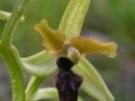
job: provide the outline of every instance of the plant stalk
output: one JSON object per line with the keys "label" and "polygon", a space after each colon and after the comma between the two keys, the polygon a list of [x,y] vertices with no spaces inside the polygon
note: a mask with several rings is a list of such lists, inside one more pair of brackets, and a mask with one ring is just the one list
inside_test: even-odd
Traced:
{"label": "plant stalk", "polygon": [[41,83],[43,82],[44,78],[45,77],[37,77],[33,76],[30,80],[25,92],[26,94],[26,101],[32,101],[33,97],[37,91]]}
{"label": "plant stalk", "polygon": [[16,5],[14,9],[13,10],[12,15],[11,13],[11,17],[8,21],[4,29],[2,36],[2,42],[3,44],[7,44],[7,45],[11,44],[12,35],[15,30],[16,26],[17,26],[19,21],[25,10],[30,0],[18,0]]}
{"label": "plant stalk", "polygon": [[24,86],[23,82],[22,75],[20,68],[21,66],[17,57],[16,58],[16,53],[14,52],[16,52],[12,46],[11,40],[12,38],[13,33],[18,24],[18,23],[26,8],[26,7],[30,0],[17,0],[17,3],[14,9],[13,10],[12,14],[6,25],[2,34],[1,42],[0,46],[0,50],[1,54],[0,54],[5,62],[6,62],[7,66],[7,69],[10,77],[12,89],[12,93],[13,95],[12,100],[15,101],[25,101],[25,93]]}
{"label": "plant stalk", "polygon": [[2,50],[1,51],[1,55],[3,59],[6,63],[7,64],[7,68],[10,78],[11,82],[12,92],[13,98],[12,96],[12,101],[25,101],[25,93],[24,86],[23,82],[22,75],[20,68],[20,65],[17,59],[16,58],[16,57],[12,49],[12,47],[5,47],[1,46]]}

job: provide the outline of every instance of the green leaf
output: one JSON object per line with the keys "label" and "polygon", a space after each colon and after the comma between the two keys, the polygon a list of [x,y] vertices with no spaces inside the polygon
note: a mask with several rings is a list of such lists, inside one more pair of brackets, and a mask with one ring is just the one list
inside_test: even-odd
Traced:
{"label": "green leaf", "polygon": [[46,51],[43,51],[37,54],[26,58],[22,58],[22,65],[23,69],[27,71],[29,73],[36,76],[47,76],[55,72],[56,70],[56,62],[55,64],[56,59],[53,55]]}
{"label": "green leaf", "polygon": [[51,99],[57,101],[58,101],[58,93],[56,89],[54,88],[46,88],[42,89],[38,90],[38,91],[35,95],[34,99],[35,101],[43,99]]}
{"label": "green leaf", "polygon": [[[57,89],[55,88],[42,88],[44,89],[37,90],[39,91],[35,94],[34,101],[46,99],[46,100],[50,100],[48,99],[55,101],[59,101]],[[81,97],[79,97],[78,101],[83,101]]]}
{"label": "green leaf", "polygon": [[59,27],[60,30],[64,31],[64,32],[67,36],[68,39],[72,39],[71,38],[80,34],[84,21],[85,17],[89,7],[89,5],[91,1],[92,0],[70,0],[69,5],[67,7],[65,12],[63,16],[60,24]]}
{"label": "green leaf", "polygon": [[80,61],[80,62],[74,69],[76,72],[83,76],[84,80],[82,87],[82,91],[83,90],[89,95],[93,97],[99,101],[114,101],[114,99],[110,92],[109,91],[103,80],[97,71],[94,67],[87,59],[83,58]]}

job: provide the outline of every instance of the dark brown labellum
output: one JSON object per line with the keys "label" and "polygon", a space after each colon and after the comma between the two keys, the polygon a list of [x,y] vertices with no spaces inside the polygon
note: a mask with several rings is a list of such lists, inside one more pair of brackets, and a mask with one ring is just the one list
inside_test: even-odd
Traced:
{"label": "dark brown labellum", "polygon": [[60,101],[77,101],[78,95],[78,91],[81,84],[83,80],[81,76],[77,74],[72,71],[71,72],[71,68],[72,68],[74,64],[70,59],[63,57],[62,57],[57,60],[57,64],[59,69],[59,71],[55,78],[55,84],[58,90]]}

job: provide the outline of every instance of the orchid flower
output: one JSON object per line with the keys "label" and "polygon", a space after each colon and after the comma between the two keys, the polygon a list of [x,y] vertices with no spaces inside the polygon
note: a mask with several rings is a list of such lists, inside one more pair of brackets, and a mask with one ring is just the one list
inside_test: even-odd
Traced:
{"label": "orchid flower", "polygon": [[[25,69],[30,69],[32,74],[34,73],[39,76],[41,75],[41,76],[50,74],[54,73],[55,70],[56,72],[56,64],[54,63],[59,56],[65,56],[70,59],[76,64],[74,68],[72,69],[77,73],[78,73],[83,76],[84,80],[83,85],[82,83],[81,89],[89,95],[99,101],[114,101],[114,98],[104,82],[104,81],[98,72],[92,64],[85,57],[86,55],[97,54],[102,54],[112,58],[116,56],[117,44],[114,42],[105,42],[97,40],[94,39],[88,36],[80,36],[81,29],[84,21],[84,19],[90,3],[90,0],[71,0],[69,4],[66,9],[59,26],[58,29],[54,29],[50,28],[46,20],[42,20],[39,23],[35,25],[34,29],[38,32],[42,39],[42,44],[45,49],[45,54],[43,51],[42,53],[35,56],[31,57],[35,59],[34,60],[30,58],[24,60],[25,64],[24,62],[25,67],[29,67]],[[31,69],[31,61],[33,61],[35,60],[37,56],[40,57],[40,58],[41,62],[42,62],[42,58],[41,57],[50,57],[49,60],[45,61],[47,63],[41,67],[43,65],[40,65],[40,69],[39,70],[35,68],[35,70]],[[44,64],[45,63],[42,63],[40,64]],[[45,65],[46,67],[44,70]],[[43,71],[45,70],[48,72]],[[39,63],[35,63],[38,64],[39,64]]]}
{"label": "orchid flower", "polygon": [[[112,95],[109,91],[107,87],[108,86],[105,86],[104,82],[101,77],[91,64],[84,58],[86,55],[93,54],[102,54],[112,58],[116,56],[117,46],[118,45],[114,42],[104,42],[97,40],[94,39],[88,36],[87,37],[83,36],[74,36],[70,38],[67,37],[65,33],[64,35],[64,31],[60,30],[55,30],[49,27],[49,26],[46,20],[40,20],[42,21],[35,25],[34,29],[38,32],[42,39],[42,44],[46,51],[53,55],[56,59],[60,56],[64,56],[72,60],[76,65],[74,69],[72,69],[76,71],[75,72],[79,73],[84,77],[84,81],[82,87],[83,90],[87,93],[95,98],[100,101],[114,101],[114,97]],[[102,93],[103,91],[104,93],[104,94]],[[89,71],[86,71],[87,70]],[[98,88],[95,88],[96,87]]]}

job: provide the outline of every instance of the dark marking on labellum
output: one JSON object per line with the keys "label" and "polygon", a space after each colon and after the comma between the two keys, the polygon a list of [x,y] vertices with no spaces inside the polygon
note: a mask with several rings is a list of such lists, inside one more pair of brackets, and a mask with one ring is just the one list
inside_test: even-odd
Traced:
{"label": "dark marking on labellum", "polygon": [[59,71],[55,78],[55,84],[59,94],[59,97],[60,101],[77,101],[79,88],[82,83],[83,79],[81,78],[83,77],[73,72],[71,69],[74,65],[74,63],[69,59],[65,57],[60,57],[57,61],[57,63]]}

